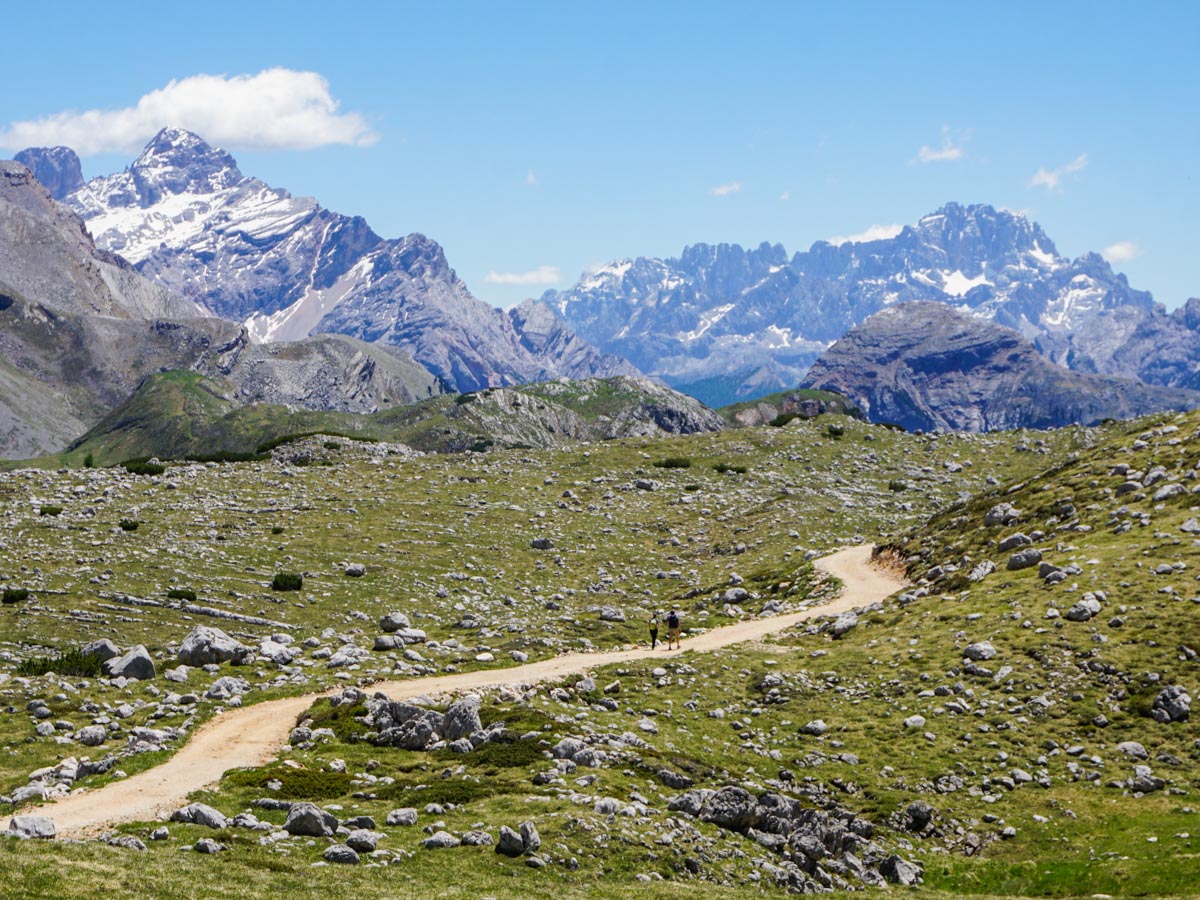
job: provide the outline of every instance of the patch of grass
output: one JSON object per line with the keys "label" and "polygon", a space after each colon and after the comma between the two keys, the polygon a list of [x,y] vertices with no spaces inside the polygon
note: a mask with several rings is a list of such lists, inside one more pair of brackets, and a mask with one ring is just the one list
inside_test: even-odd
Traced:
{"label": "patch of grass", "polygon": [[654,461],[652,465],[659,468],[670,469],[683,469],[690,468],[692,464],[692,460],[687,457],[680,457],[669,457]]}
{"label": "patch of grass", "polygon": [[457,760],[473,766],[488,768],[524,768],[544,760],[544,753],[537,740],[521,740],[515,735],[506,734],[499,739],[489,742],[466,754],[460,754],[450,750],[441,750],[434,754],[436,758],[449,762]]}
{"label": "patch of grass", "polygon": [[[274,765],[261,768],[232,770],[222,778],[222,785],[229,788],[256,788],[269,791],[269,795],[288,800],[330,800],[344,796],[352,790],[352,776],[348,773],[294,767],[283,765]],[[277,781],[281,784],[278,790],[268,790],[268,782]]]}
{"label": "patch of grass", "polygon": [[272,590],[281,592],[294,591],[300,591],[303,586],[303,575],[296,573],[286,573],[282,572],[276,574],[273,579],[271,585]]}

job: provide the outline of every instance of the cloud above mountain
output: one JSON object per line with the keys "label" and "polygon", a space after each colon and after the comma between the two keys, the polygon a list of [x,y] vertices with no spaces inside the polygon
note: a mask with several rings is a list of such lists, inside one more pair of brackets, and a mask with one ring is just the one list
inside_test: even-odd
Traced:
{"label": "cloud above mountain", "polygon": [[890,239],[900,234],[904,226],[899,224],[872,224],[863,231],[855,234],[830,237],[826,239],[828,243],[839,246],[846,243],[862,243]]}
{"label": "cloud above mountain", "polygon": [[487,284],[527,286],[534,285],[551,285],[561,283],[562,279],[560,268],[553,266],[542,266],[535,269],[523,272],[497,272],[493,270],[489,271],[483,280]]}
{"label": "cloud above mountain", "polygon": [[1049,170],[1041,166],[1030,179],[1029,186],[1034,187],[1045,187],[1048,191],[1060,190],[1063,177],[1083,171],[1088,166],[1088,159],[1087,154],[1081,154],[1070,162],[1057,168]]}
{"label": "cloud above mountain", "polygon": [[175,126],[198,133],[214,144],[233,149],[272,150],[299,150],[331,145],[369,146],[378,140],[362,114],[341,111],[327,81],[320,73],[273,67],[251,75],[196,75],[173,81],[140,97],[131,107],[60,112],[34,120],[14,122],[0,130],[0,148],[15,150],[32,146],[66,145],[83,157],[105,152],[135,153],[164,126]]}

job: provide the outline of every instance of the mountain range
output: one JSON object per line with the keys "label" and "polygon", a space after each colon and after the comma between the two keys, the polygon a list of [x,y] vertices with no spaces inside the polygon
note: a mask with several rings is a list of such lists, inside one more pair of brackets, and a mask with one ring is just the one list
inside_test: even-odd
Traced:
{"label": "mountain range", "polygon": [[1021,214],[988,206],[950,203],[887,239],[835,244],[819,240],[807,251],[789,255],[781,245],[764,243],[750,250],[734,244],[688,246],[677,259],[639,258],[612,263],[587,274],[570,290],[546,292],[540,299],[558,312],[578,334],[606,352],[622,355],[647,372],[714,405],[797,385],[818,356],[851,328],[884,308],[909,301],[934,300],[1020,332],[1048,359],[1078,371],[1123,376],[1167,386],[1200,386],[1200,300],[1169,314],[1147,292],[1136,290],[1101,257],[1092,252],[1072,260],[1062,256],[1040,226]]}
{"label": "mountain range", "polygon": [[[84,220],[100,249],[121,255],[144,275],[212,315],[244,324],[253,340],[260,343],[297,340],[318,333],[342,334],[405,352],[457,391],[556,378],[638,374],[626,361],[600,353],[570,333],[566,325],[529,305],[505,312],[476,299],[448,263],[441,245],[417,232],[397,239],[382,239],[362,218],[343,215],[241,173],[233,157],[189,132],[168,127],[159,132],[125,171],[90,180],[63,195],[63,201]],[[23,160],[36,171],[75,170],[61,150],[23,150]]]}
{"label": "mountain range", "polygon": [[1017,428],[1052,428],[1072,424],[1093,424],[1109,418],[1129,418],[1149,410],[1186,410],[1200,406],[1200,391],[1146,384],[1132,379],[1070,371],[1043,356],[1018,331],[932,301],[896,304],[875,314],[852,329],[815,362],[801,385],[805,388],[836,392],[854,401],[872,421],[899,425],[909,430],[988,431]]}

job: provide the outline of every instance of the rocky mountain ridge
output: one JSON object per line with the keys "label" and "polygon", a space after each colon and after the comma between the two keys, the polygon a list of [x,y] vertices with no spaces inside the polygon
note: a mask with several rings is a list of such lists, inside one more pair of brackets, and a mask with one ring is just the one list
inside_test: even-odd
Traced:
{"label": "rocky mountain ridge", "polygon": [[229,378],[242,402],[269,402],[348,412],[369,412],[442,393],[442,382],[404,355],[338,335],[323,335],[292,344],[255,345],[241,325],[201,315],[196,306],[142,277],[120,257],[96,248],[80,220],[58,203],[23,164],[0,161],[0,457],[27,457],[59,450],[124,400],[147,375],[178,368]]}
{"label": "rocky mountain ridge", "polygon": [[[1022,332],[1047,358],[1079,371],[1117,375],[1165,385],[1187,385],[1200,369],[1200,343],[1185,313],[1168,314],[1147,292],[1136,290],[1101,257],[1091,252],[1073,260],[1063,257],[1040,226],[1023,215],[989,206],[950,203],[887,239],[836,244],[818,240],[808,251],[788,255],[782,245],[764,243],[750,250],[734,244],[688,246],[677,259],[629,258],[588,273],[568,291],[549,291],[541,297],[587,340],[702,398],[729,391],[743,399],[795,385],[823,350],[857,324],[886,307],[910,301],[934,300]],[[1156,362],[1153,345],[1165,341],[1173,347],[1170,362]]]}
{"label": "rocky mountain ridge", "polygon": [[894,423],[909,429],[979,431],[1019,428],[1050,428],[1073,424],[1092,424],[1106,418],[1127,418],[1160,410],[1186,410],[1200,406],[1200,392],[1145,384],[1134,380],[1070,371],[1046,359],[1017,331],[935,302],[913,302],[887,307],[852,329],[813,365],[801,386],[838,392],[858,403],[872,422]]}
{"label": "rocky mountain ridge", "polygon": [[[447,262],[441,246],[418,232],[392,241],[378,236],[364,220],[323,209],[314,198],[298,197],[241,173],[233,157],[181,128],[161,130],[125,172],[93,179],[67,196],[65,202],[85,220],[98,245],[131,261],[142,274],[222,318],[244,323],[253,339],[263,343],[296,340],[315,333],[343,334],[404,351],[456,389],[464,391],[549,378],[636,373],[626,362],[595,351],[560,322],[548,330],[543,321],[549,312],[537,313],[538,325],[527,332],[521,330],[533,313],[505,313],[475,298]],[[40,165],[45,150],[25,151],[30,160]],[[550,329],[560,336],[547,342]]]}

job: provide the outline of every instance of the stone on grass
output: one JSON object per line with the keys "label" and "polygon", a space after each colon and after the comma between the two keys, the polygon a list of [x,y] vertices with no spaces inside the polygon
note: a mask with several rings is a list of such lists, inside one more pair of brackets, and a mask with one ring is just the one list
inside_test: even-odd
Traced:
{"label": "stone on grass", "polygon": [[227,828],[228,820],[221,812],[212,807],[202,803],[192,803],[182,808],[175,810],[170,817],[171,821],[205,826],[216,829]]}
{"label": "stone on grass", "polygon": [[524,851],[524,846],[519,833],[507,826],[502,825],[499,830],[499,838],[495,847],[495,852],[504,855],[515,858],[521,856]]}
{"label": "stone on grass", "polygon": [[85,746],[92,747],[98,746],[106,741],[107,737],[107,731],[104,726],[96,725],[91,725],[83,727],[76,735],[76,740]]}
{"label": "stone on grass", "polygon": [[710,822],[728,830],[743,832],[755,824],[755,813],[757,802],[753,795],[739,787],[727,786],[718,790],[705,800],[699,812],[699,818],[703,821]]}
{"label": "stone on grass", "polygon": [[379,622],[379,626],[382,631],[386,633],[391,633],[410,627],[410,622],[407,616],[400,612],[391,612],[382,617]]}
{"label": "stone on grass", "polygon": [[117,646],[109,639],[101,639],[85,644],[81,649],[82,654],[95,657],[102,662],[119,656],[120,652]]}
{"label": "stone on grass", "polygon": [[243,645],[220,629],[209,626],[201,625],[195,627],[185,638],[177,653],[179,662],[189,666],[200,666],[230,662],[237,665],[253,660],[254,653],[252,649]]}
{"label": "stone on grass", "polygon": [[216,854],[226,850],[226,846],[211,838],[202,838],[195,843],[193,847],[194,851],[203,854]]}
{"label": "stone on grass", "polygon": [[386,836],[382,833],[364,828],[353,829],[345,838],[345,844],[357,852],[370,853],[376,850],[378,842]]}
{"label": "stone on grass", "polygon": [[975,661],[986,661],[995,658],[997,654],[996,648],[988,641],[981,641],[970,645],[964,649],[963,654],[965,658]]}
{"label": "stone on grass", "polygon": [[446,831],[438,831],[422,842],[422,846],[426,849],[440,849],[457,847],[461,843],[459,839]]}
{"label": "stone on grass", "polygon": [[326,861],[339,864],[358,864],[360,860],[358,853],[349,846],[342,844],[336,844],[327,848],[323,853],[323,857]]}
{"label": "stone on grass", "polygon": [[1027,548],[1014,553],[1008,560],[1006,567],[1009,571],[1017,571],[1035,566],[1042,561],[1041,551],[1035,548]]}
{"label": "stone on grass", "polygon": [[400,808],[389,812],[386,817],[385,821],[388,826],[410,826],[415,825],[419,814],[415,808]]}
{"label": "stone on grass", "polygon": [[10,819],[6,833],[8,836],[24,839],[53,839],[56,835],[56,829],[52,820],[46,816],[26,815],[17,815]]}
{"label": "stone on grass", "polygon": [[295,803],[289,810],[283,828],[288,833],[297,836],[322,837],[332,835],[337,829],[337,820],[331,814],[326,813],[312,802]]}
{"label": "stone on grass", "polygon": [[479,713],[481,702],[477,695],[469,695],[449,705],[442,722],[441,731],[444,740],[452,742],[467,737],[473,733],[482,729],[482,725]]}
{"label": "stone on grass", "polygon": [[1165,687],[1156,697],[1153,703],[1151,714],[1156,721],[1165,724],[1189,721],[1190,709],[1191,696],[1183,686],[1176,684]]}
{"label": "stone on grass", "polygon": [[858,623],[858,618],[855,612],[848,611],[839,615],[832,624],[830,629],[834,638],[839,638],[855,628]]}
{"label": "stone on grass", "polygon": [[525,821],[520,824],[519,829],[522,843],[525,853],[530,854],[534,853],[540,848],[541,844],[540,836],[534,823],[530,821]]}
{"label": "stone on grass", "polygon": [[128,680],[149,680],[154,678],[156,673],[155,666],[146,648],[142,645],[138,645],[121,656],[109,659],[103,662],[103,668],[107,675],[112,678],[123,677]]}

